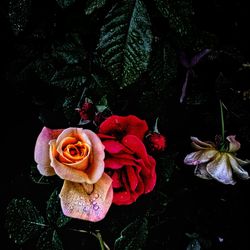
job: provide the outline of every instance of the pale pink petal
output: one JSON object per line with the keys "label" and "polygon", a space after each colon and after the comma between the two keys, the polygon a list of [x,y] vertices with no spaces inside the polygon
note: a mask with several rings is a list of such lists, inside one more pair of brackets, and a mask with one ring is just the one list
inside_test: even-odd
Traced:
{"label": "pale pink petal", "polygon": [[242,166],[243,164],[243,166],[246,165],[250,164],[250,160],[243,160],[238,158],[234,156],[234,158],[238,163],[239,164]]}
{"label": "pale pink petal", "polygon": [[215,145],[211,142],[204,142],[200,140],[196,137],[191,137],[192,142],[191,144],[195,149],[199,150],[206,149],[210,149],[215,147]]}
{"label": "pale pink petal", "polygon": [[[113,198],[112,179],[108,175],[104,173],[97,183],[93,184],[94,185],[76,183],[68,181],[64,181],[62,189],[60,193],[61,204],[62,210],[65,215],[69,217],[95,222],[102,220],[106,215],[112,203]],[[88,185],[91,186],[88,189]],[[92,191],[90,194],[90,190]]]}
{"label": "pale pink petal", "polygon": [[55,174],[54,169],[50,166],[49,149],[49,141],[57,138],[59,134],[64,130],[62,129],[50,129],[44,126],[37,138],[34,151],[34,158],[37,164],[38,169],[41,174],[46,176],[50,176]]}
{"label": "pale pink petal", "polygon": [[90,140],[89,140],[88,136],[84,133],[82,128],[70,127],[71,128],[64,129],[62,133],[59,135],[57,139],[57,143],[59,143],[64,140],[68,137],[72,137],[68,140],[72,140],[72,138],[74,138],[81,141],[86,142],[86,143],[91,144]]}
{"label": "pale pink petal", "polygon": [[243,179],[248,179],[250,178],[248,172],[243,169],[234,158],[234,157],[229,154],[228,155],[231,165],[232,168],[234,173],[240,178]]}
{"label": "pale pink petal", "polygon": [[206,168],[207,164],[205,163],[201,164],[198,164],[195,169],[194,172],[194,174],[198,177],[203,178],[201,179],[206,179],[208,180],[213,179],[209,173],[207,172]]}
{"label": "pale pink petal", "polygon": [[100,179],[104,171],[104,158],[105,156],[104,147],[100,139],[95,133],[90,130],[86,130],[85,128],[84,132],[88,137],[91,143],[92,147],[91,156],[90,154],[89,162],[90,168],[89,166],[86,170],[87,175],[88,173],[89,178],[91,181],[91,183],[95,183],[96,181]]}
{"label": "pale pink petal", "polygon": [[233,135],[230,135],[232,136],[227,136],[226,139],[230,142],[229,144],[229,148],[228,152],[235,152],[239,150],[241,146],[240,142],[239,142],[234,138],[237,136]]}
{"label": "pale pink petal", "polygon": [[215,179],[220,182],[224,184],[230,184],[234,185],[236,182],[233,180],[232,175],[232,171],[228,157],[227,153],[221,153],[217,154],[215,159],[209,163],[207,165],[207,170],[210,175]]}
{"label": "pale pink petal", "polygon": [[191,153],[187,155],[184,159],[184,163],[188,165],[197,165],[203,163],[205,163],[209,161],[213,158],[214,158],[218,151],[213,149],[211,149],[206,150],[202,150],[194,152]]}

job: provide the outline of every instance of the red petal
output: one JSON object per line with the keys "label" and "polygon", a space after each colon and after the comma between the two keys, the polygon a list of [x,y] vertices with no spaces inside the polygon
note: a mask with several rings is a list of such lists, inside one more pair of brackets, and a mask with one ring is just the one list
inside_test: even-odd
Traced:
{"label": "red petal", "polygon": [[128,134],[136,136],[142,140],[145,134],[148,130],[148,128],[147,124],[145,120],[142,120],[137,117],[133,115],[125,116],[121,116],[113,115],[109,117],[100,125],[99,132],[99,133],[104,134],[112,135],[118,132],[119,133],[123,132],[126,136]]}

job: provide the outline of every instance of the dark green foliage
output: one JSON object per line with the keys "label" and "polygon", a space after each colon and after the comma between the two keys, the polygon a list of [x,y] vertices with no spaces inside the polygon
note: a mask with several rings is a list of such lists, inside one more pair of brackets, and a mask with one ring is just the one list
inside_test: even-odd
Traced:
{"label": "dark green foliage", "polygon": [[56,176],[49,176],[51,177],[41,175],[38,170],[37,168],[37,164],[35,163],[34,162],[31,166],[30,173],[30,177],[33,182],[37,184],[42,184],[47,185],[54,184],[58,181],[58,177]]}
{"label": "dark green foliage", "polygon": [[191,0],[155,0],[156,5],[163,16],[168,19],[169,25],[180,37],[185,36],[189,34],[191,27],[192,7],[192,5]]}
{"label": "dark green foliage", "polygon": [[85,10],[86,15],[88,15],[92,14],[95,10],[100,8],[104,6],[106,2],[106,0],[87,0]]}
{"label": "dark green foliage", "polygon": [[58,61],[63,62],[67,64],[78,64],[83,62],[86,58],[86,53],[84,49],[80,39],[79,34],[74,33],[72,34],[67,34],[66,39],[63,41],[56,41],[53,47],[53,55]]}
{"label": "dark green foliage", "polygon": [[13,239],[16,244],[22,244],[33,237],[35,235],[37,235],[46,227],[44,219],[40,214],[36,207],[35,207],[31,201],[25,198],[20,199],[12,199],[10,203],[9,203],[7,207],[6,214],[5,225],[10,239]]}
{"label": "dark green foliage", "polygon": [[27,24],[30,13],[31,3],[33,1],[29,0],[20,0],[18,1],[14,0],[10,0],[9,3],[9,19],[11,26],[12,29],[15,35],[17,35],[24,30]]}
{"label": "dark green foliage", "polygon": [[86,80],[86,78],[83,73],[82,68],[78,67],[65,66],[65,67],[57,71],[56,72],[52,77],[50,80],[50,83],[55,86],[61,88],[71,91],[75,89],[75,88],[80,89],[78,88],[82,89],[84,84]]}
{"label": "dark green foliage", "polygon": [[171,47],[172,46],[168,43],[158,45],[157,47],[152,54],[149,70],[150,77],[152,82],[158,86],[160,86],[169,85],[175,78],[177,71],[177,57],[175,49]]}
{"label": "dark green foliage", "polygon": [[58,4],[61,8],[66,8],[70,6],[76,2],[76,0],[56,0]]}
{"label": "dark green foliage", "polygon": [[127,226],[121,231],[121,235],[117,240],[116,238],[115,244],[114,246],[115,250],[136,250],[143,249],[146,243],[148,235],[148,223],[147,218],[143,217],[145,218],[138,218]]}
{"label": "dark green foliage", "polygon": [[60,204],[60,200],[59,195],[60,191],[57,187],[52,193],[48,201],[47,202],[47,218],[50,224],[60,228],[64,226],[72,219],[63,215]]}
{"label": "dark green foliage", "polygon": [[57,232],[54,230],[50,228],[48,229],[46,229],[40,236],[36,245],[36,249],[39,250],[49,250],[47,249],[54,250],[62,250],[64,249],[62,243],[62,242]]}
{"label": "dark green foliage", "polygon": [[[227,136],[234,133],[241,144],[238,157],[249,160],[250,134],[249,91],[250,73],[250,57],[248,27],[250,9],[244,1],[153,0],[9,0],[0,2],[1,47],[1,65],[0,80],[4,89],[2,96],[4,111],[1,122],[7,129],[3,136],[8,139],[4,143],[8,155],[6,173],[2,177],[8,184],[2,188],[9,196],[3,195],[3,207],[7,202],[6,223],[7,235],[24,249],[36,249],[99,249],[100,245],[95,232],[101,233],[102,239],[112,249],[171,250],[250,249],[248,230],[239,230],[243,222],[235,211],[239,211],[245,225],[249,225],[249,181],[240,181],[232,187],[200,179],[193,175],[194,166],[183,165],[184,156],[191,151],[190,136],[196,136],[203,140],[213,140],[215,135],[220,133],[219,100],[225,105],[225,127]],[[79,127],[97,129],[94,122],[81,123],[78,109],[86,98],[90,98],[97,107],[97,111],[104,111],[104,116],[115,115],[135,115],[146,120],[151,131],[156,118],[159,117],[159,131],[167,137],[167,151],[151,154],[156,160],[157,182],[152,192],[142,195],[132,205],[120,206],[112,205],[104,220],[96,223],[70,219],[61,213],[59,193],[64,181],[57,176],[42,176],[33,162],[35,140],[43,126],[54,128]],[[185,53],[188,64],[200,52],[207,49],[211,51],[191,68],[183,66],[180,55]],[[187,70],[189,75],[184,101],[179,103]],[[29,200],[25,198],[11,200],[16,193],[18,197],[28,196]],[[249,166],[243,167],[249,172]]]}
{"label": "dark green foliage", "polygon": [[147,68],[150,57],[151,50],[152,36],[150,19],[145,4],[140,0],[131,1],[120,1],[113,7],[105,18],[103,28],[102,26],[99,42],[97,49],[102,63],[104,67],[111,75],[113,79],[118,82],[120,87],[124,87],[133,83],[134,83]]}

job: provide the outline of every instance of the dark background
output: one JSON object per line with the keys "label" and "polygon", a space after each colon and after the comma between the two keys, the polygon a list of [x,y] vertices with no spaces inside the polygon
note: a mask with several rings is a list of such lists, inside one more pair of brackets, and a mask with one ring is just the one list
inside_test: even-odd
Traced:
{"label": "dark background", "polygon": [[[182,164],[183,158],[191,151],[189,136],[194,135],[200,138],[213,140],[214,136],[220,132],[220,122],[218,98],[221,98],[229,110],[225,118],[227,134],[236,134],[242,146],[238,156],[243,159],[249,159],[250,135],[249,94],[250,84],[250,67],[242,67],[243,63],[250,63],[249,18],[250,9],[244,1],[192,1],[194,11],[193,22],[197,29],[213,34],[213,53],[193,69],[196,76],[190,82],[185,103],[179,104],[181,84],[185,71],[179,63],[174,85],[173,94],[167,92],[157,110],[161,117],[159,125],[160,131],[167,136],[169,154],[173,154],[177,169],[171,177],[171,182],[162,188],[169,196],[168,206],[158,215],[159,223],[153,223],[146,249],[179,249],[187,249],[191,238],[186,235],[196,233],[203,249],[234,249],[245,250],[250,249],[250,228],[249,181],[240,181],[234,186],[224,186],[218,183],[205,181],[193,176],[193,168]],[[14,32],[8,16],[9,1],[1,1],[0,6],[0,48],[1,72],[0,76],[1,86],[1,124],[3,138],[1,160],[1,243],[4,249],[35,249],[32,241],[21,248],[10,240],[4,227],[6,208],[12,198],[26,197],[32,200],[44,213],[45,207],[44,203],[50,195],[51,188],[34,184],[30,178],[30,167],[33,162],[33,152],[36,138],[44,124],[53,127],[67,127],[62,112],[54,109],[57,89],[38,81],[36,77],[30,77],[23,80],[17,79],[18,69],[28,63],[27,53],[41,53],[51,41],[58,39],[66,31],[72,29],[70,16],[74,11],[74,7],[68,11],[61,11],[54,1],[39,1],[33,3],[25,30],[18,34]],[[134,112],[144,118],[151,118],[154,111],[152,104],[146,111],[144,104],[136,101],[143,87],[150,89],[147,84],[137,87],[133,86],[127,90],[119,92],[121,99],[114,100],[113,109],[114,113],[128,114]],[[84,17],[83,38],[89,37],[84,44],[85,50],[93,51],[100,26],[94,17]],[[80,236],[68,233],[63,240],[65,249],[78,249],[83,246],[87,249],[97,249],[94,242],[86,236],[83,244],[80,240]],[[152,204],[157,200],[150,196],[124,209],[123,213],[140,214],[144,204],[149,204],[156,208],[162,209],[161,205]],[[110,226],[103,222],[98,225],[104,232],[105,239],[111,246],[119,235],[118,231],[113,234],[111,229],[104,230]],[[121,219],[119,208],[113,207],[107,220]],[[121,111],[118,101],[125,100],[130,95],[129,105]],[[161,19],[154,18],[154,27],[160,27]],[[190,45],[185,50],[190,54],[195,54]],[[155,192],[162,191],[159,183]],[[76,242],[74,247],[69,243],[72,239]],[[104,10],[100,13],[100,19],[104,14]],[[41,119],[41,114],[45,114],[45,118]],[[56,22],[57,28],[52,28]],[[249,93],[246,99],[244,93]],[[159,28],[158,33],[164,31]]]}

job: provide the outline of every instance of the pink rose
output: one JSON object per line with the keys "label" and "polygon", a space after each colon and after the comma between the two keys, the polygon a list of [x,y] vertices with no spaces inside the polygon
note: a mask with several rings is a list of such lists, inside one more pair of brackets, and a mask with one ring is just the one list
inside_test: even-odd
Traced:
{"label": "pink rose", "polygon": [[35,146],[35,159],[38,169],[42,175],[48,176],[57,175],[62,179],[64,179],[64,183],[60,193],[61,205],[64,215],[71,217],[91,221],[98,221],[104,218],[111,205],[113,197],[112,180],[108,175],[104,173],[104,148],[100,139],[95,133],[89,130],[80,128],[75,128],[59,129],[55,130],[44,127],[38,137]]}

